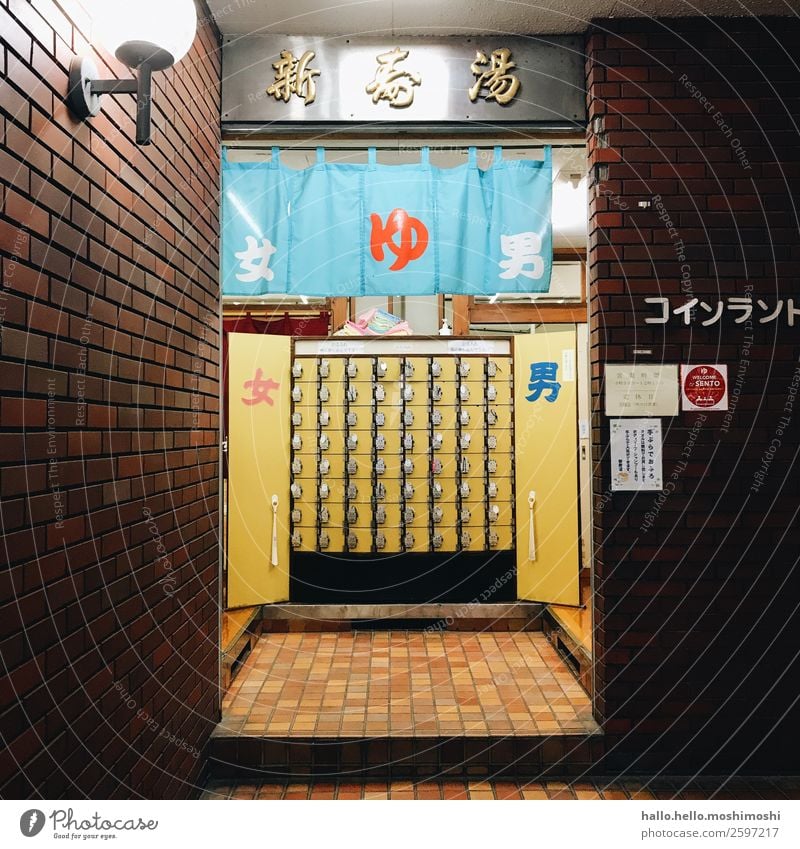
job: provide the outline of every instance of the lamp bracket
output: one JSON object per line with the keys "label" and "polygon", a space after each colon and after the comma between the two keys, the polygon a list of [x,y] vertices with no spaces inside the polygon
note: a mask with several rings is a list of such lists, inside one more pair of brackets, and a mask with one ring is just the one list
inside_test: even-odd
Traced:
{"label": "lamp bracket", "polygon": [[78,120],[86,120],[97,115],[101,107],[101,94],[135,94],[137,99],[137,120],[136,143],[142,145],[150,144],[151,81],[152,67],[146,60],[138,66],[138,78],[99,80],[96,66],[90,58],[75,56],[70,63],[67,104],[70,111]]}
{"label": "lamp bracket", "polygon": [[94,80],[90,82],[90,89],[92,94],[105,94],[138,93],[138,83],[135,78],[120,80],[115,79],[105,80]]}

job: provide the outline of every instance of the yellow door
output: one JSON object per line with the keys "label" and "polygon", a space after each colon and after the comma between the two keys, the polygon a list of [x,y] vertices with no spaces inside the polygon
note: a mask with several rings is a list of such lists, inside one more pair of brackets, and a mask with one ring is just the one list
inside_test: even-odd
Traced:
{"label": "yellow door", "polygon": [[[228,607],[232,608],[288,600],[289,591],[290,517],[290,469],[291,379],[290,374],[291,340],[287,337],[247,334],[229,334],[229,388]],[[276,520],[277,548],[273,553],[273,495],[278,497]]]}
{"label": "yellow door", "polygon": [[[579,579],[578,508],[576,335],[574,328],[514,337],[515,381],[515,448],[518,597],[525,600],[574,605],[579,604]],[[532,512],[528,503],[531,493],[535,493]],[[530,530],[531,511],[533,515],[533,547]]]}

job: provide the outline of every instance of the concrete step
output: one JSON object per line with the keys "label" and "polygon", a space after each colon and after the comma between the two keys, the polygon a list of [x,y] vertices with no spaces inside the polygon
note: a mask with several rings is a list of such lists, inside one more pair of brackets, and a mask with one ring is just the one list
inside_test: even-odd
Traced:
{"label": "concrete step", "polygon": [[533,631],[542,629],[543,604],[528,602],[511,602],[490,604],[471,603],[401,604],[306,604],[284,603],[264,605],[262,609],[262,623],[265,631],[298,630],[322,631],[327,630],[347,630],[388,627],[435,631],[457,630]]}
{"label": "concrete step", "polygon": [[439,776],[530,778],[546,777],[554,778],[584,775],[600,762],[604,749],[604,738],[599,728],[592,734],[486,737],[393,737],[372,738],[312,737],[270,738],[215,732],[210,742],[208,763],[211,777],[217,779],[260,779],[289,780],[349,778],[415,779]]}

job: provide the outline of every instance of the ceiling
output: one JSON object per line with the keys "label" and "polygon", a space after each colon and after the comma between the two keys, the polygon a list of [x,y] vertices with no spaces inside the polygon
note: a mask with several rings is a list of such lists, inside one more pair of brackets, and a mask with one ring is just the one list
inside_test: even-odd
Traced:
{"label": "ceiling", "polygon": [[539,34],[574,33],[584,31],[592,18],[659,17],[697,16],[796,15],[800,12],[800,0],[650,0],[531,0],[343,0],[337,3],[320,0],[208,0],[212,15],[224,35],[267,32],[295,35],[382,35],[393,34],[416,35],[466,35],[474,33]]}

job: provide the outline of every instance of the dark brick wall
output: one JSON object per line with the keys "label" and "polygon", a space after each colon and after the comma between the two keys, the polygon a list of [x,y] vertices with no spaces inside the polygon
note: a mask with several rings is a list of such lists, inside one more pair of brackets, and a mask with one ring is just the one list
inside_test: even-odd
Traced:
{"label": "dark brick wall", "polygon": [[[6,675],[0,684],[0,796],[186,796],[201,773],[203,746],[217,718],[218,560],[217,546],[218,304],[218,171],[220,61],[217,29],[203,20],[191,53],[176,68],[154,75],[153,145],[135,147],[133,97],[104,98],[102,113],[90,123],[75,124],[63,104],[71,56],[89,51],[90,21],[77,0],[0,0],[0,132],[0,201],[2,384],[0,447],[4,566],[0,570],[0,651]],[[108,56],[98,55],[101,76],[129,76],[127,70]]]}
{"label": "dark brick wall", "polygon": [[[591,190],[590,253],[595,454],[597,684],[597,707],[609,740],[609,769],[777,769],[790,767],[788,741],[797,721],[797,632],[800,478],[796,459],[800,440],[800,400],[794,401],[800,377],[800,314],[789,328],[786,313],[789,297],[800,308],[798,198],[800,187],[800,47],[798,21],[599,21],[588,40]],[[730,413],[685,413],[663,420],[665,493],[610,493],[609,423],[603,412],[603,363],[604,362],[727,363],[732,392]],[[660,314],[644,297],[669,297],[673,309],[695,296],[716,310],[719,299],[751,297],[752,321],[735,323],[744,313],[726,309],[719,322],[701,326],[713,317],[698,304],[689,327],[676,315],[666,325],[646,324],[644,318]],[[777,321],[761,323],[780,299],[785,303]],[[637,205],[661,196],[648,210]],[[652,349],[652,356],[634,354],[634,349]]]}

